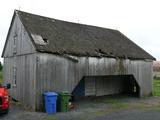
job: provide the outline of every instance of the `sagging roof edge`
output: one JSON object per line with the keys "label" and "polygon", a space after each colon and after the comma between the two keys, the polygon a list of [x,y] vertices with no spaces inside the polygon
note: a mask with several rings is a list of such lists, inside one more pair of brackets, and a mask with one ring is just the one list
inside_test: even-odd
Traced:
{"label": "sagging roof edge", "polygon": [[157,59],[151,59],[141,58],[127,57],[128,58],[122,57],[117,57],[109,56],[105,55],[107,56],[104,56],[100,57],[102,56],[98,57],[93,55],[87,56],[87,55],[73,54],[65,54],[56,52],[52,53],[52,52],[41,51],[37,50],[38,53],[40,53],[44,54],[42,53],[51,54],[62,56],[70,55],[76,57],[92,57],[101,59],[102,58],[110,58],[119,59],[123,59],[136,60],[150,61],[154,61]]}

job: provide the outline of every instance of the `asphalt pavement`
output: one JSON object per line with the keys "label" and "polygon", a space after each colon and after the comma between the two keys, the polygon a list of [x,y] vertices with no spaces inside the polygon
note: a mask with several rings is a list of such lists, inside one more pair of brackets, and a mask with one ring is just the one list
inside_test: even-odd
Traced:
{"label": "asphalt pavement", "polygon": [[8,114],[6,114],[0,115],[0,119],[3,120],[160,120],[160,98],[158,97],[151,97],[142,99],[122,97],[123,98],[108,98],[89,100],[84,100],[76,103],[77,107],[77,108],[71,111],[64,113],[57,113],[53,115],[49,115],[44,112],[34,112],[30,110],[26,109],[23,108],[21,104],[12,102],[10,110]]}

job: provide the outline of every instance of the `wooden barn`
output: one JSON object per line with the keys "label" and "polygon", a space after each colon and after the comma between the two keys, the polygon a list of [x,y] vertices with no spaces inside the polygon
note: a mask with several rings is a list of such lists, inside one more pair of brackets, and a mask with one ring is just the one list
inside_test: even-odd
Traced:
{"label": "wooden barn", "polygon": [[4,59],[4,70],[3,68],[5,82],[11,83],[11,96],[32,108],[34,110],[41,110],[43,106],[43,93],[46,91],[53,91],[58,92],[67,91],[76,97],[93,96],[98,96],[123,93],[127,94],[131,94],[139,96],[147,96],[152,94],[152,64],[155,58],[133,42],[120,32],[116,30],[109,29],[93,26],[74,23],[64,21],[45,17],[15,10],[11,23],[2,55]]}

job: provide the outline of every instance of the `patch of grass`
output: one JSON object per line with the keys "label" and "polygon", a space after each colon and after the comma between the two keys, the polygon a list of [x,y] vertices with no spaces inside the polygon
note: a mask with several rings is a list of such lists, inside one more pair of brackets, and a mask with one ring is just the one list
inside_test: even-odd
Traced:
{"label": "patch of grass", "polygon": [[1,70],[0,72],[0,83],[4,82],[3,81],[3,74]]}
{"label": "patch of grass", "polygon": [[115,103],[111,105],[115,108],[118,109],[125,109],[129,107],[130,106],[126,103],[123,103],[119,102],[121,103],[116,103],[115,105]]}
{"label": "patch of grass", "polygon": [[98,101],[104,103],[109,104],[113,107],[117,109],[123,109],[128,108],[128,104],[126,103],[124,103],[119,100],[115,98],[105,98],[107,99],[100,100]]}
{"label": "patch of grass", "polygon": [[95,99],[94,102],[99,103],[103,103],[112,104],[120,102],[118,99],[110,97],[107,97],[103,98]]}
{"label": "patch of grass", "polygon": [[119,103],[119,100],[117,99],[111,98],[107,98],[101,101],[105,103],[114,104]]}
{"label": "patch of grass", "polygon": [[48,116],[44,118],[42,119],[44,120],[58,120],[58,119],[52,116]]}
{"label": "patch of grass", "polygon": [[153,95],[156,96],[160,96],[160,78],[159,80],[155,79],[157,80],[153,80]]}

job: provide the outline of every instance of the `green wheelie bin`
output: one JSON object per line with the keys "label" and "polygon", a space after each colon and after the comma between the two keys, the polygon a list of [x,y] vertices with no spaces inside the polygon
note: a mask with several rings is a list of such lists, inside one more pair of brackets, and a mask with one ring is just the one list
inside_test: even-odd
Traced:
{"label": "green wheelie bin", "polygon": [[57,110],[59,112],[67,112],[69,109],[69,100],[71,96],[68,92],[61,92],[63,93],[59,93],[58,97],[58,101]]}

